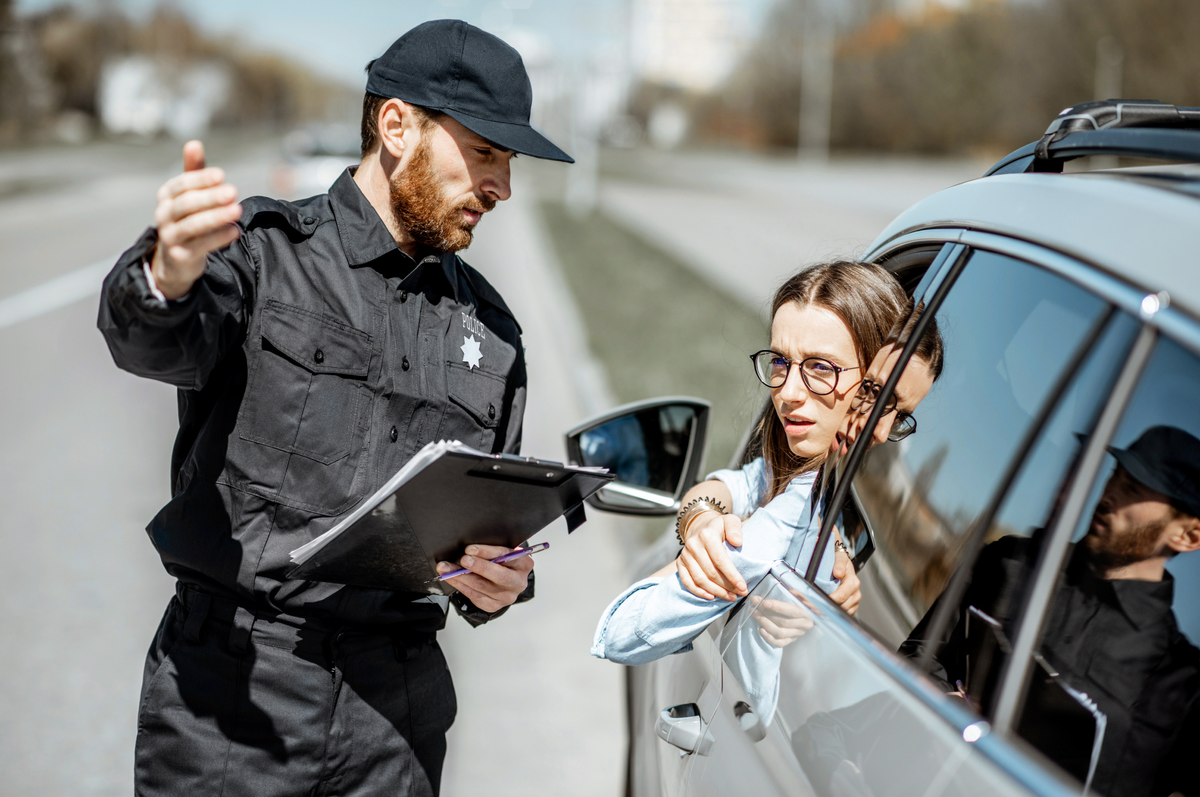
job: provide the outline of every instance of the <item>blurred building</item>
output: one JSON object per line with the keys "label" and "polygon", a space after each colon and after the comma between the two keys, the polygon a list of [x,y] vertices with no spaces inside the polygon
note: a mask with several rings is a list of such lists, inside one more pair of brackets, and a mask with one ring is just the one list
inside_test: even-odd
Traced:
{"label": "blurred building", "polygon": [[157,58],[137,55],[111,59],[102,69],[97,94],[97,112],[103,125],[110,132],[150,136],[165,132],[178,139],[184,140],[201,135],[207,131],[215,115],[227,103],[230,80],[227,68],[217,63],[172,64]]}
{"label": "blurred building", "polygon": [[728,78],[742,58],[751,37],[747,4],[738,0],[629,0],[629,67],[631,83],[639,87],[639,108],[633,112],[642,118],[648,138],[656,147],[673,148],[688,138],[691,126],[691,99],[714,91]]}
{"label": "blurred building", "polygon": [[712,90],[729,75],[738,61],[748,38],[745,5],[735,0],[632,0],[631,31],[633,69],[637,77],[648,83],[677,87],[691,92],[702,93]]}

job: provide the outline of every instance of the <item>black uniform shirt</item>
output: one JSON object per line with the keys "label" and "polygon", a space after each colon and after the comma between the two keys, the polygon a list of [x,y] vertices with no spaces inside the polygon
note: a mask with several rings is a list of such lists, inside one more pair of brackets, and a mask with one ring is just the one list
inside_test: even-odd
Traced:
{"label": "black uniform shirt", "polygon": [[[1168,794],[1175,786],[1164,787],[1163,778],[1179,755],[1193,759],[1195,751],[1180,750],[1187,717],[1200,693],[1200,653],[1178,629],[1172,609],[1174,582],[1169,572],[1161,582],[1101,579],[1092,574],[1083,546],[1076,546],[1048,612],[1040,653],[1066,684],[1087,695],[1108,718],[1092,786],[1097,793],[1109,795]],[[1000,622],[1010,640],[1037,551],[1037,540],[1009,535],[989,545],[981,552],[962,602],[958,622],[934,654],[932,674],[948,685],[967,681],[970,652],[982,649],[979,636],[989,633],[983,623],[967,620],[967,607],[974,606]],[[1027,733],[1054,740],[1054,721],[1044,710],[1027,705],[1020,723]],[[933,641],[926,639],[932,608],[901,648],[901,652],[915,658]],[[990,678],[977,678],[993,688],[1000,667],[995,665]],[[976,694],[986,707],[996,695]]]}
{"label": "black uniform shirt", "polygon": [[[156,230],[150,229],[121,258],[104,283],[98,324],[119,367],[178,387],[180,426],[172,458],[172,498],[147,529],[168,571],[182,581],[257,609],[350,623],[411,623],[433,629],[444,623],[444,605],[415,595],[285,579],[290,551],[326,531],[429,441],[456,439],[485,451],[518,453],[527,381],[519,326],[497,291],[453,253],[430,254],[417,262],[402,252],[347,170],[326,194],[293,203],[257,197],[244,200],[240,240],[209,257],[206,273],[183,300],[165,303],[153,297],[141,264],[156,245]],[[457,605],[473,622],[487,618],[458,595]]]}

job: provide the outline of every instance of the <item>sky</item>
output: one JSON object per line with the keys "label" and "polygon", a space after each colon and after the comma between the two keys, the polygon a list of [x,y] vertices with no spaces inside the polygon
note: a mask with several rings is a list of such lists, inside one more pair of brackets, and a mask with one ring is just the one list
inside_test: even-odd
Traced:
{"label": "sky", "polygon": [[[172,5],[181,9],[207,32],[234,33],[247,43],[296,58],[320,73],[354,86],[363,84],[365,63],[382,53],[399,35],[423,20],[458,17],[507,39],[529,59],[529,48],[544,48],[562,59],[611,57],[623,33],[630,0],[345,0],[337,4],[304,0],[172,0]],[[74,0],[71,4],[83,8],[114,5],[139,18],[149,14],[159,0]],[[19,16],[62,4],[62,0],[15,0]],[[771,0],[740,0],[752,21],[760,19]]]}

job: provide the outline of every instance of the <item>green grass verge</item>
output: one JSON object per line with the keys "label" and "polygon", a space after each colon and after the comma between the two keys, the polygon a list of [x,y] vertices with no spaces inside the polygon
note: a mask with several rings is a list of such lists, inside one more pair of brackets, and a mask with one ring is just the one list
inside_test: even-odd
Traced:
{"label": "green grass verge", "polygon": [[726,466],[742,436],[767,394],[754,377],[748,355],[766,345],[769,337],[764,316],[748,308],[667,253],[597,212],[582,220],[570,214],[561,202],[547,201],[540,206],[566,280],[582,317],[592,351],[605,368],[615,396],[621,403],[664,395],[692,395],[712,402],[706,467],[710,470]]}

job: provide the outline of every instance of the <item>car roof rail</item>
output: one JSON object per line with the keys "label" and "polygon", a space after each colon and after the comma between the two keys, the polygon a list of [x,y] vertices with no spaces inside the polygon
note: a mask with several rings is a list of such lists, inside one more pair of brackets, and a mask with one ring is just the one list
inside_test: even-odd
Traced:
{"label": "car roof rail", "polygon": [[1018,149],[1003,158],[990,168],[985,175],[1039,172],[1060,173],[1066,161],[1090,155],[1108,155],[1184,161],[1200,161],[1200,136],[1191,131],[1200,131],[1200,107],[1178,107],[1154,100],[1105,100],[1080,104],[1066,109],[1052,122],[1041,139]]}

